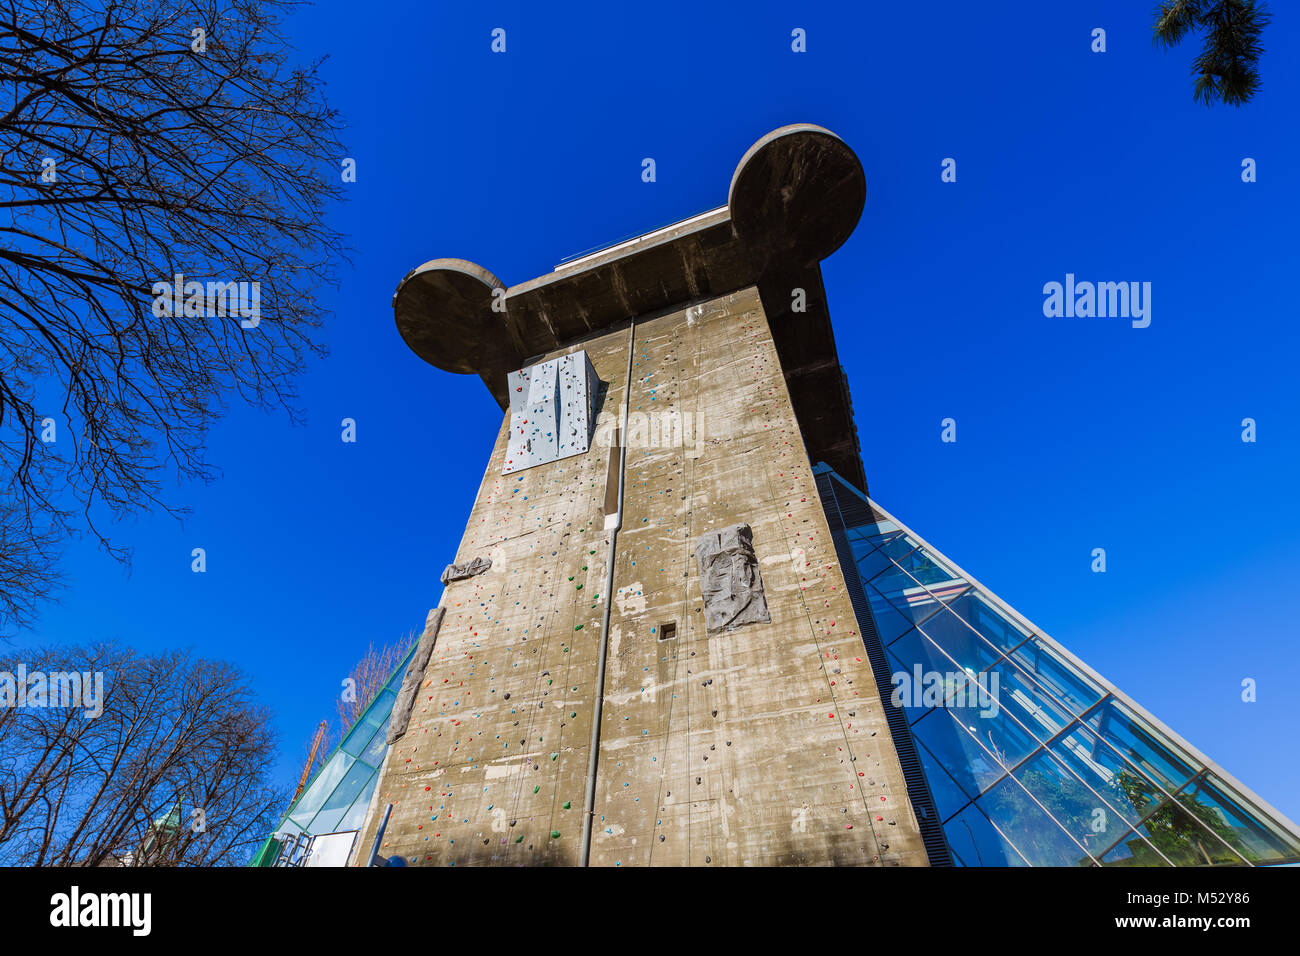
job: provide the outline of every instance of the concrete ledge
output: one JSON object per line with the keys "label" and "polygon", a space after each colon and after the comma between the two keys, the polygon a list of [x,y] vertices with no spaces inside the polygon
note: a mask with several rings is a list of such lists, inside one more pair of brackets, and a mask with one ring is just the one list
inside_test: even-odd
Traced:
{"label": "concrete ledge", "polygon": [[[811,458],[828,462],[843,476],[866,490],[850,403],[835,347],[818,263],[844,243],[855,227],[865,204],[865,175],[854,152],[829,130],[809,124],[794,124],[767,133],[744,154],[730,182],[727,205],[559,266],[552,272],[508,288],[485,268],[461,259],[433,259],[406,275],[392,299],[399,333],[415,354],[443,371],[478,374],[503,410],[507,404],[506,374],[573,341],[639,316],[758,285]],[[806,290],[806,310],[795,314],[790,306],[795,288]]]}

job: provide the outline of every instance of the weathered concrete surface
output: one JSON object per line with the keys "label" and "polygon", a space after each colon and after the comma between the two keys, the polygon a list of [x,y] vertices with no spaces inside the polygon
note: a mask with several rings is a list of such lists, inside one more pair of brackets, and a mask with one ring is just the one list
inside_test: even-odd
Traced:
{"label": "weathered concrete surface", "polygon": [[[595,446],[585,454],[502,476],[510,422],[504,419],[457,554],[457,564],[480,554],[492,559],[490,571],[446,586],[440,606],[447,612],[408,731],[389,752],[378,786],[377,812],[370,814],[360,842],[369,847],[386,803],[395,805],[380,854],[403,856],[411,865],[520,864],[577,864],[600,630],[608,541],[602,512],[609,448]],[[626,332],[615,332],[568,349],[585,348],[599,378],[606,383],[602,408],[621,408],[626,372]]]}
{"label": "weathered concrete surface", "polygon": [[[485,554],[494,562],[489,572],[448,585],[441,604],[447,613],[404,738],[391,748],[361,844],[367,848],[386,803],[396,804],[380,854],[403,856],[412,865],[577,863],[602,613],[613,598],[591,857],[592,865],[926,864],[926,858],[834,551],[757,287],[635,323],[624,516],[617,542],[614,595],[603,594],[609,537],[603,526],[609,450],[600,423],[589,453],[502,477],[508,423],[503,423],[456,559]],[[772,621],[706,635],[692,544],[702,531],[743,522],[751,525]],[[605,388],[600,411],[607,419],[623,408],[629,335],[625,326],[570,344],[566,351],[585,348]],[[698,434],[671,434],[687,413]],[[675,624],[675,638],[659,640],[667,623]]]}
{"label": "weathered concrete surface", "polygon": [[[927,864],[927,860],[810,470],[758,292],[753,288],[637,325],[631,404],[632,410],[668,405],[702,420],[705,439],[698,448],[629,447],[625,528],[620,532],[592,856],[593,865]],[[772,621],[706,634],[693,543],[701,531],[742,522],[751,525]],[[675,622],[677,638],[659,643],[658,628]]]}

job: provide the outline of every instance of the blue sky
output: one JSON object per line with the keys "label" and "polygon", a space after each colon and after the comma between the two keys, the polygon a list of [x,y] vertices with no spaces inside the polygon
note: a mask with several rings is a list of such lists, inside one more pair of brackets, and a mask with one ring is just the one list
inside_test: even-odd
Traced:
{"label": "blue sky", "polygon": [[[276,713],[285,751],[276,775],[292,783],[317,720],[331,715],[339,684],[369,642],[392,642],[421,627],[457,545],[502,415],[478,379],[437,372],[409,352],[395,331],[389,300],[399,279],[418,263],[444,255],[475,260],[511,285],[547,272],[564,256],[721,205],[738,158],[764,132],[795,121],[826,125],[855,149],[867,172],[868,203],[855,235],[822,267],[842,361],[849,374],[870,490],[878,501],[1292,819],[1300,819],[1300,768],[1292,758],[1300,720],[1292,690],[1300,659],[1290,581],[1300,580],[1300,401],[1296,386],[1297,98],[1300,32],[1293,9],[1275,2],[1258,98],[1242,110],[1193,103],[1189,71],[1196,41],[1167,53],[1150,42],[1150,4],[1118,1],[1078,4],[933,2],[922,19],[909,4],[746,4],[560,5],[331,2],[296,13],[289,33],[304,58],[327,53],[328,97],[350,124],[343,137],[359,175],[334,219],[355,250],[330,303],[329,358],[313,364],[300,386],[308,424],[237,408],[209,436],[221,481],[171,489],[191,518],[146,517],[116,527],[115,539],[136,549],[130,574],[85,541],[67,551],[70,587],[21,643],[117,638],[144,650],[183,646],[240,663]],[[1042,286],[1070,272],[1087,280],[1152,282],[1152,325],[1136,330],[1124,319],[1044,317]],[[190,572],[191,548],[207,549],[207,574]],[[489,52],[492,28],[507,29],[507,53]],[[342,418],[357,420],[358,442],[340,442]],[[957,159],[957,183],[940,182],[943,158]],[[958,442],[940,442],[940,421],[955,418]],[[1258,421],[1258,442],[1241,442],[1242,418]],[[807,53],[790,52],[793,28],[807,30]],[[657,183],[640,181],[642,158],[656,159]],[[1240,181],[1244,157],[1258,161],[1258,182]],[[1241,702],[1242,679],[1258,681],[1258,702]],[[1090,52],[1093,28],[1107,30],[1107,52]],[[1089,570],[1096,547],[1107,550],[1107,573]]]}

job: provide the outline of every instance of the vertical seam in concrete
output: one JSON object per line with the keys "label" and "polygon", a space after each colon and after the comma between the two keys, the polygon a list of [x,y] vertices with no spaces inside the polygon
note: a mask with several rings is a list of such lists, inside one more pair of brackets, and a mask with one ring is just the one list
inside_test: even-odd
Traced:
{"label": "vertical seam in concrete", "polygon": [[595,810],[594,806],[597,774],[609,632],[613,603],[617,538],[623,521],[627,439],[626,432],[630,402],[636,319],[634,315],[629,323],[626,371],[619,448],[620,459],[617,518],[610,532],[605,593],[605,607],[602,619],[591,741],[590,741],[586,792],[584,804],[582,845],[579,866],[588,867]]}
{"label": "vertical seam in concrete", "polygon": [[[867,822],[870,827],[877,865],[883,867],[885,863],[881,857],[880,839],[874,822],[872,805],[866,798],[865,788],[857,781],[863,779],[855,776],[856,757],[847,733],[841,704],[849,705],[848,699],[841,701],[837,699],[830,685],[830,679],[825,670],[825,654],[805,591],[801,589],[798,595],[813,642],[817,650],[819,670],[826,685],[826,691],[835,708],[836,719],[849,758],[849,771],[851,784],[856,787],[858,797],[867,813]],[[772,334],[770,321],[761,305],[756,314],[762,319],[771,347],[769,357],[774,363],[773,381],[779,384],[787,400],[784,407],[792,407],[789,399],[788,388]],[[792,442],[791,449],[803,453],[803,462],[795,461],[794,465],[802,470],[805,462],[807,466],[806,477],[812,479],[813,493],[817,491],[815,477],[812,472],[812,464],[803,445],[796,449]],[[794,552],[787,529],[782,522],[778,522],[786,554],[793,559]],[[777,489],[771,477],[769,464],[765,462],[763,475],[774,501],[778,498]],[[814,514],[820,515],[827,528],[828,540],[830,536],[829,522],[825,518],[819,497]],[[839,561],[831,539],[831,548],[828,559]],[[880,693],[877,686],[877,699]],[[797,420],[791,423],[797,425]]]}
{"label": "vertical seam in concrete", "polygon": [[[683,523],[686,528],[684,547],[687,554],[687,567],[682,586],[682,618],[678,635],[675,641],[678,651],[672,652],[673,666],[668,688],[677,686],[678,672],[682,664],[682,651],[693,638],[689,618],[689,581],[694,499],[694,462],[686,456],[686,449],[684,444],[682,453],[683,473],[683,485],[687,485],[687,514],[683,515]],[[657,824],[652,828],[647,865],[653,865],[654,852],[661,823],[660,812],[666,812],[663,801],[665,770],[661,770],[654,811]],[[695,330],[695,349],[692,355],[693,373],[690,380],[696,428],[700,428],[698,414],[699,393],[698,386],[700,348],[699,343],[700,332],[697,324]],[[661,754],[664,758],[664,768],[671,765],[670,739],[676,695],[671,692],[663,725],[664,729]],[[688,824],[686,830],[686,864],[690,866],[690,846],[689,801],[687,801]],[[689,758],[689,706],[687,712],[687,750]],[[681,347],[674,329],[675,350]],[[679,359],[678,379],[682,379],[681,364]],[[656,646],[656,659],[660,649]],[[687,769],[689,775],[689,759]]]}

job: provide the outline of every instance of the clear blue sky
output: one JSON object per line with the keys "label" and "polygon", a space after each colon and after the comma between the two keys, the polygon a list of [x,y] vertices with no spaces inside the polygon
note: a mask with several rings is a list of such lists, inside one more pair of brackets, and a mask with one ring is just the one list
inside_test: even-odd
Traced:
{"label": "clear blue sky", "polygon": [[[335,219],[356,251],[331,302],[330,354],[301,383],[307,426],[236,408],[209,438],[222,481],[174,488],[171,499],[195,508],[185,525],[163,516],[120,525],[116,539],[136,549],[130,575],[86,542],[67,552],[71,587],[23,642],[117,638],[145,650],[181,646],[242,664],[275,711],[285,744],[278,777],[294,780],[311,733],[363,649],[418,631],[442,591],[437,577],[457,545],[502,415],[478,379],[437,372],[409,352],[395,331],[389,300],[400,277],[421,262],[444,255],[474,260],[512,285],[549,271],[563,256],[723,204],[733,167],[751,142],[778,125],[811,121],[836,131],[858,154],[867,172],[868,204],[855,234],[823,267],[841,358],[849,374],[870,488],[877,500],[1289,816],[1300,819],[1295,683],[1300,657],[1292,584],[1300,575],[1300,402],[1295,377],[1300,61],[1298,12],[1276,1],[1259,97],[1243,110],[1194,104],[1189,73],[1196,41],[1167,53],[1150,42],[1150,2],[1002,3],[860,4],[545,4],[348,3],[330,0],[295,14],[290,35],[304,57],[328,53],[329,98],[350,123],[344,137],[359,173]],[[1044,318],[1042,286],[1070,272],[1082,279],[1152,282],[1152,325],[1140,330],[1121,319]],[[491,28],[507,29],[507,54],[489,52]],[[191,573],[191,548],[207,548],[208,573]],[[340,442],[342,418],[357,419],[358,443]],[[807,30],[808,53],[790,52],[792,28]],[[1258,443],[1241,442],[1242,418],[1258,420]],[[940,442],[942,418],[957,419],[957,443]],[[957,159],[958,182],[939,181],[943,158]],[[1258,183],[1241,182],[1242,158],[1258,161]],[[1092,28],[1107,30],[1107,53],[1090,52]],[[1241,680],[1258,681],[1258,702],[1241,702]],[[656,159],[658,182],[641,182],[642,158]],[[1107,549],[1107,573],[1090,572],[1095,547]]]}

